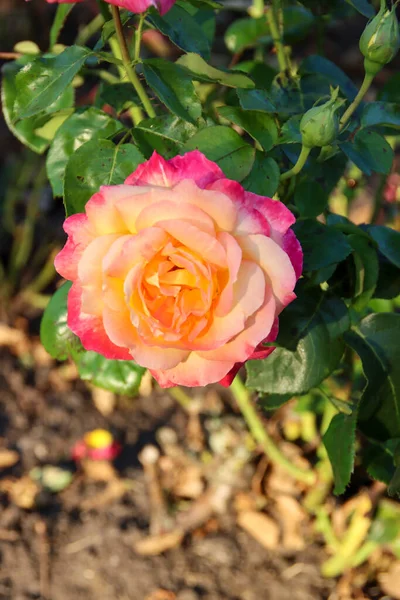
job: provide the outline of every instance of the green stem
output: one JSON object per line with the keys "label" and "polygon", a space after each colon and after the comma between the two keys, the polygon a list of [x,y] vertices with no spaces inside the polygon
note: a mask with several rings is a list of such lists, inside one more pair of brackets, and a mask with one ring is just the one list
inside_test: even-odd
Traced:
{"label": "green stem", "polygon": [[191,398],[186,394],[182,388],[178,387],[173,387],[168,389],[168,391],[169,395],[177,401],[182,407],[185,411],[188,411],[191,403]]}
{"label": "green stem", "polygon": [[78,34],[75,40],[75,44],[78,45],[84,46],[91,37],[101,28],[105,21],[103,14],[99,13],[85,26],[81,30]]}
{"label": "green stem", "polygon": [[283,455],[268,434],[253,404],[249,393],[238,375],[231,384],[231,390],[234,397],[254,439],[261,445],[265,453],[272,462],[280,466],[284,469],[293,477],[298,480],[311,485],[315,482],[315,475],[313,471],[307,471],[298,467],[291,461]]}
{"label": "green stem", "polygon": [[340,121],[340,131],[342,130],[360,104],[363,98],[367,92],[371,85],[374,78],[374,76],[370,74],[366,73],[362,84],[357,94],[357,95],[353,101],[349,106],[343,115]]}
{"label": "green stem", "polygon": [[284,173],[280,176],[281,181],[285,180],[297,174],[301,171],[305,164],[312,148],[303,145],[300,154],[296,163],[293,168],[288,171]]}
{"label": "green stem", "polygon": [[131,64],[131,60],[123,31],[119,8],[111,4],[111,10],[114,22],[122,59],[126,74],[136,91],[149,117],[154,118],[156,114],[147,95],[145,90]]}
{"label": "green stem", "polygon": [[142,35],[143,28],[144,22],[146,15],[146,13],[141,13],[139,17],[139,20],[137,29],[135,33],[134,59],[135,65],[140,59],[140,54]]}
{"label": "green stem", "polygon": [[269,7],[266,12],[266,16],[269,28],[270,28],[271,34],[276,50],[279,67],[282,74],[287,74],[289,71],[289,67],[286,54],[281,35],[280,34],[279,27],[275,17],[275,7]]}

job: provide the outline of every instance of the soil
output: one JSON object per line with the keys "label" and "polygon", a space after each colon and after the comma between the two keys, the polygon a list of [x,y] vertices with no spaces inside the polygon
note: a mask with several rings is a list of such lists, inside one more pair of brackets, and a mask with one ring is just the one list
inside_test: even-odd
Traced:
{"label": "soil", "polygon": [[[40,463],[60,463],[69,457],[72,446],[86,431],[99,427],[110,428],[124,440],[124,449],[116,462],[119,475],[132,481],[134,486],[115,501],[101,507],[84,510],[85,501],[102,491],[104,484],[77,477],[71,486],[58,495],[42,495],[31,510],[17,508],[3,492],[0,519],[0,599],[31,600],[48,595],[48,600],[142,600],[149,598],[157,600],[316,600],[328,598],[335,581],[322,579],[318,567],[326,555],[316,542],[297,553],[266,550],[245,532],[238,528],[232,506],[214,522],[210,532],[198,530],[187,536],[181,545],[160,556],[144,557],[134,552],[134,542],[147,535],[149,523],[148,496],[142,469],[137,457],[141,447],[152,441],[158,428],[166,423],[175,430],[180,438],[184,436],[186,415],[164,394],[134,400],[119,406],[107,420],[95,408],[89,393],[79,381],[66,391],[58,391],[49,381],[49,367],[26,368],[12,355],[4,353],[0,357],[1,420],[0,429],[4,444],[20,452],[21,460],[16,466],[3,472],[3,478],[12,475],[18,478]],[[247,486],[244,472],[242,485]]]}

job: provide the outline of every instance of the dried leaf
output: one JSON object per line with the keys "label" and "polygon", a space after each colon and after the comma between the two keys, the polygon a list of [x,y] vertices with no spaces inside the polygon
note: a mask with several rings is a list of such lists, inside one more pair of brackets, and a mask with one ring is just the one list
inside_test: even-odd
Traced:
{"label": "dried leaf", "polygon": [[13,450],[4,449],[0,449],[0,469],[5,469],[11,467],[18,462],[19,458],[19,453]]}
{"label": "dried leaf", "polygon": [[139,554],[146,556],[158,555],[179,545],[184,537],[183,530],[177,529],[167,533],[155,536],[149,536],[137,542],[134,546],[134,550]]}
{"label": "dried leaf", "polygon": [[253,511],[247,511],[239,513],[237,520],[238,525],[241,527],[263,546],[268,549],[275,549],[279,543],[280,531],[278,526],[273,519],[262,513]]}

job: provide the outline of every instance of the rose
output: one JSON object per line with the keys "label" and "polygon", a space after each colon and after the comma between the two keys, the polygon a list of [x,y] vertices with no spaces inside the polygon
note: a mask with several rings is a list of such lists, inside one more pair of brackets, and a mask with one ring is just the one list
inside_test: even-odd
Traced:
{"label": "rose", "polygon": [[262,346],[262,342],[275,340],[278,329],[277,318],[282,309],[295,298],[294,288],[302,269],[302,250],[290,226],[295,222],[294,216],[282,203],[245,191],[239,183],[225,178],[220,168],[197,150],[167,161],[156,153],[129,176],[124,185],[104,186],[86,203],[85,212],[66,218],[64,228],[69,237],[65,246],[55,259],[56,270],[65,278],[74,282],[68,294],[68,324],[87,350],[93,350],[111,359],[131,359],[148,368],[163,388],[177,385],[200,386],[219,381],[228,386],[241,365],[250,358],[265,358],[274,348]]}
{"label": "rose", "polygon": [[[156,7],[162,16],[172,7],[176,0],[105,0],[107,3],[115,5],[130,11],[134,13],[142,13],[152,6]],[[48,3],[78,3],[84,0],[47,0]]]}

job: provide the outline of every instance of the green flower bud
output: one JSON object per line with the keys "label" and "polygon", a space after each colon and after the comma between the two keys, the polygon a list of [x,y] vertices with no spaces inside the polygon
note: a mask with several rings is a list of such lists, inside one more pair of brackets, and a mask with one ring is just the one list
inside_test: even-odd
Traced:
{"label": "green flower bud", "polygon": [[365,58],[364,64],[366,73],[374,75],[382,69],[384,65],[390,62],[398,52],[400,45],[400,41],[399,24],[397,19],[395,5],[391,10],[387,9],[386,0],[381,0],[381,4],[379,12],[367,25],[360,39],[360,49]]}
{"label": "green flower bud", "polygon": [[302,118],[300,124],[300,129],[302,136],[302,140],[303,146],[310,148],[315,147],[321,147],[329,145],[335,140],[339,132],[339,119],[337,111],[345,100],[338,98],[339,88],[337,88],[331,92],[331,99],[322,105],[312,108],[305,113]]}

